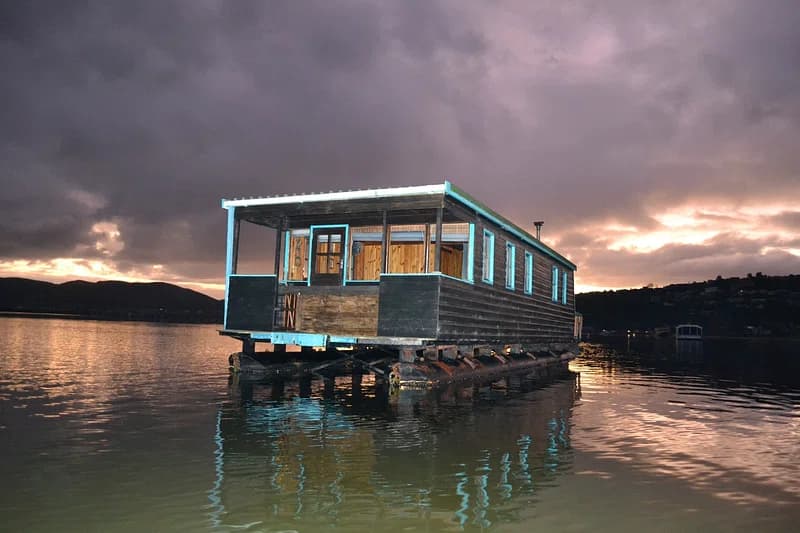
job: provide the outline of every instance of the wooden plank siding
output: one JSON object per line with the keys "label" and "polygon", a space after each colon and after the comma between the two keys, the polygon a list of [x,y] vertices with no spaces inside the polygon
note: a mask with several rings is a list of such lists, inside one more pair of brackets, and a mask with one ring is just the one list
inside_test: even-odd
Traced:
{"label": "wooden plank siding", "polygon": [[439,303],[439,280],[442,276],[434,275],[390,275],[381,277],[378,320],[378,335],[383,336],[432,338],[436,338],[437,334]]}
{"label": "wooden plank siding", "polygon": [[298,302],[296,330],[346,336],[377,336],[378,324],[378,294],[347,295],[327,294],[304,294],[299,297]]}
{"label": "wooden plank siding", "polygon": [[478,282],[474,286],[441,276],[437,340],[458,343],[503,343],[566,342],[572,340],[573,315],[568,306],[555,304],[537,296],[524,295],[521,291],[511,291]]}
{"label": "wooden plank siding", "polygon": [[274,306],[274,300],[277,283],[276,276],[256,276],[236,275],[229,278],[229,285],[227,314],[225,323],[227,329],[266,331],[271,330],[273,326]]}
{"label": "wooden plank siding", "polygon": [[[400,243],[398,244],[391,244],[389,256],[389,273],[424,273],[424,243]],[[352,257],[352,280],[378,280],[380,275],[381,247],[380,243],[363,242],[361,253]],[[442,246],[441,265],[441,271],[454,277],[460,277],[462,273],[463,250],[457,245],[446,243]],[[429,271],[433,271],[436,245],[432,244],[430,248],[430,254],[428,264]]]}
{"label": "wooden plank siding", "polygon": [[378,328],[378,286],[368,286],[350,287],[328,286],[310,287],[282,286],[279,290],[280,295],[291,293],[297,295],[297,304],[295,329],[298,331],[347,336],[376,336]]}
{"label": "wooden plank siding", "polygon": [[[473,300],[486,301],[486,309],[475,317],[474,327],[457,326],[465,323],[464,312],[449,308],[442,316],[443,321],[440,335],[472,332],[488,334],[494,329],[489,325],[496,322],[502,327],[506,323],[511,337],[523,341],[534,341],[548,339],[571,340],[574,326],[574,273],[564,265],[491,223],[475,216],[475,288]],[[483,281],[483,229],[494,233],[494,273],[492,286]],[[506,288],[506,245],[509,241],[515,246],[515,286],[513,291]],[[534,266],[533,295],[524,294],[524,256],[526,251],[533,255]],[[559,266],[559,302],[552,301],[552,266]],[[561,303],[562,274],[565,270],[568,274],[568,291],[566,304]],[[464,291],[454,288],[453,300],[466,305],[469,300]],[[446,305],[446,298],[442,298],[442,306]],[[516,317],[525,318],[521,322]]]}
{"label": "wooden plank siding", "polygon": [[[498,227],[476,216],[472,219],[475,224],[474,283],[438,275],[422,276],[385,276],[381,278],[381,294],[379,304],[379,335],[385,335],[429,337],[433,332],[437,341],[459,343],[491,343],[495,344],[524,343],[566,342],[573,341],[574,317],[574,273],[564,265]],[[494,272],[492,285],[482,281],[483,233],[484,228],[494,234]],[[508,241],[515,246],[515,285],[513,289],[506,289],[506,245]],[[525,278],[524,256],[526,251],[532,254],[534,259],[533,295],[524,294]],[[559,269],[559,285],[558,302],[552,301],[552,268],[555,264]],[[562,287],[564,271],[568,276],[567,303],[562,303]]]}

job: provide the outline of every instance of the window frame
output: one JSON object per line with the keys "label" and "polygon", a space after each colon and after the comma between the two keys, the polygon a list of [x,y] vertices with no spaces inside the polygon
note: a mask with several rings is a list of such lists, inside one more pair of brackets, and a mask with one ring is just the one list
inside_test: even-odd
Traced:
{"label": "window frame", "polygon": [[557,265],[553,265],[552,269],[551,284],[551,300],[556,303],[560,302],[559,301],[559,269]]}
{"label": "window frame", "polygon": [[516,247],[514,243],[506,240],[506,254],[505,277],[505,288],[509,290],[515,290]]}
{"label": "window frame", "polygon": [[[486,229],[483,229],[482,248],[482,269],[481,276],[483,282],[493,286],[494,279],[494,248],[495,238],[494,233]],[[488,247],[487,244],[487,238],[488,240]]]}
{"label": "window frame", "polygon": [[533,275],[534,271],[533,269],[534,265],[534,258],[533,254],[529,251],[525,250],[524,255],[524,269],[525,275],[523,288],[524,294],[529,295],[533,295],[534,281]]}
{"label": "window frame", "polygon": [[564,269],[563,273],[563,277],[562,282],[563,280],[562,289],[562,299],[561,303],[565,305],[567,304],[568,284],[568,271]]}

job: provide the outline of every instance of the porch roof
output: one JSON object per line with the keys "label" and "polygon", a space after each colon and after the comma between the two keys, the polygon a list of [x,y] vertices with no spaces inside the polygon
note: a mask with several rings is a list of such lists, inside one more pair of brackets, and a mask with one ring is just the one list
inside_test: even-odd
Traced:
{"label": "porch roof", "polygon": [[348,222],[352,224],[372,225],[381,223],[384,210],[389,214],[389,223],[417,223],[435,220],[435,208],[444,207],[444,222],[464,221],[456,210],[448,210],[448,205],[454,203],[485,218],[571,269],[576,271],[576,265],[517,225],[489,208],[446,180],[443,184],[415,186],[284,195],[255,198],[223,199],[220,205],[226,209],[236,209],[237,218],[258,224],[277,228],[286,223],[297,226],[340,221],[343,213],[347,214]]}

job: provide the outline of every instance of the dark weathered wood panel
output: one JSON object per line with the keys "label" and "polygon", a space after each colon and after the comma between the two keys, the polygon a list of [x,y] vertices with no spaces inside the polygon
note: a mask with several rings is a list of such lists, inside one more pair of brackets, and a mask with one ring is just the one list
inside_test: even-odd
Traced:
{"label": "dark weathered wood panel", "polygon": [[376,336],[378,329],[378,292],[368,293],[361,293],[312,293],[300,294],[298,300],[296,329],[300,331],[338,335],[363,336]]}
{"label": "dark weathered wood panel", "polygon": [[500,343],[562,341],[572,340],[574,310],[566,305],[556,304],[541,295],[526,296],[520,291],[512,291],[479,283],[472,285],[443,277],[440,291],[438,340],[466,343],[473,342]]}
{"label": "dark weathered wood panel", "polygon": [[437,330],[439,283],[441,276],[436,275],[426,276],[413,276],[394,275],[381,277],[379,305],[378,335],[385,336],[435,338]]}
{"label": "dark weathered wood panel", "polygon": [[[442,280],[439,305],[438,339],[442,341],[470,343],[526,343],[571,340],[574,326],[574,287],[573,274],[569,272],[568,298],[566,306],[560,302],[553,302],[551,298],[551,270],[555,260],[481,217],[474,215],[471,221],[475,224],[474,285],[446,278]],[[494,234],[494,272],[492,285],[483,282],[483,232],[485,228]],[[515,284],[513,290],[506,288],[506,242],[511,242],[515,247]],[[524,293],[524,255],[527,250],[534,258],[534,288],[532,296]],[[565,267],[559,265],[560,272]]]}
{"label": "dark weathered wood panel", "polygon": [[[506,241],[516,245],[516,280],[514,292],[524,294],[524,254],[526,250],[534,256],[534,294],[544,294],[549,299],[551,295],[552,286],[551,281],[551,273],[553,265],[557,265],[562,273],[566,267],[540,251],[524,243],[509,233],[476,216],[476,243],[474,272],[476,281],[480,282],[482,278],[483,229],[487,229],[495,235],[495,255],[493,287],[505,288],[505,249]],[[569,277],[567,306],[574,310],[574,273],[568,269]]]}
{"label": "dark weathered wood panel", "polygon": [[226,325],[227,329],[234,329],[260,331],[269,331],[273,328],[274,302],[276,287],[276,278],[272,276],[231,276],[229,282],[227,316]]}

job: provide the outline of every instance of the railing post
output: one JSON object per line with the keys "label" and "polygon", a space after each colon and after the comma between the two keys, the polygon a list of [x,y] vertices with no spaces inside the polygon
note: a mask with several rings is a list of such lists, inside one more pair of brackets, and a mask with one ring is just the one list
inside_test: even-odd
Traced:
{"label": "railing post", "polygon": [[389,249],[390,244],[389,233],[389,229],[387,212],[385,209],[382,214],[382,248],[381,273],[388,273]]}
{"label": "railing post", "polygon": [[443,213],[443,207],[437,207],[436,216],[436,243],[434,263],[434,272],[441,272],[441,259],[442,237]]}
{"label": "railing post", "polygon": [[228,207],[227,212],[226,254],[225,292],[223,328],[227,329],[228,306],[229,296],[230,276],[236,273],[238,257],[238,248],[239,222],[235,216],[236,207]]}
{"label": "railing post", "polygon": [[426,221],[424,232],[424,243],[423,266],[423,273],[430,273],[430,250],[431,238],[430,225]]}
{"label": "railing post", "polygon": [[[240,234],[240,228],[241,222],[239,219],[235,219],[234,222],[232,252],[231,274],[236,274],[238,270],[239,240]],[[234,211],[235,208],[231,210]]]}
{"label": "railing post", "polygon": [[[282,219],[275,231],[275,243],[274,266],[275,282],[273,302],[272,324],[271,327],[275,329],[276,323],[276,312],[279,308],[279,293],[280,285],[279,281],[281,258],[282,244],[286,222]],[[288,242],[286,244],[288,247]]]}

